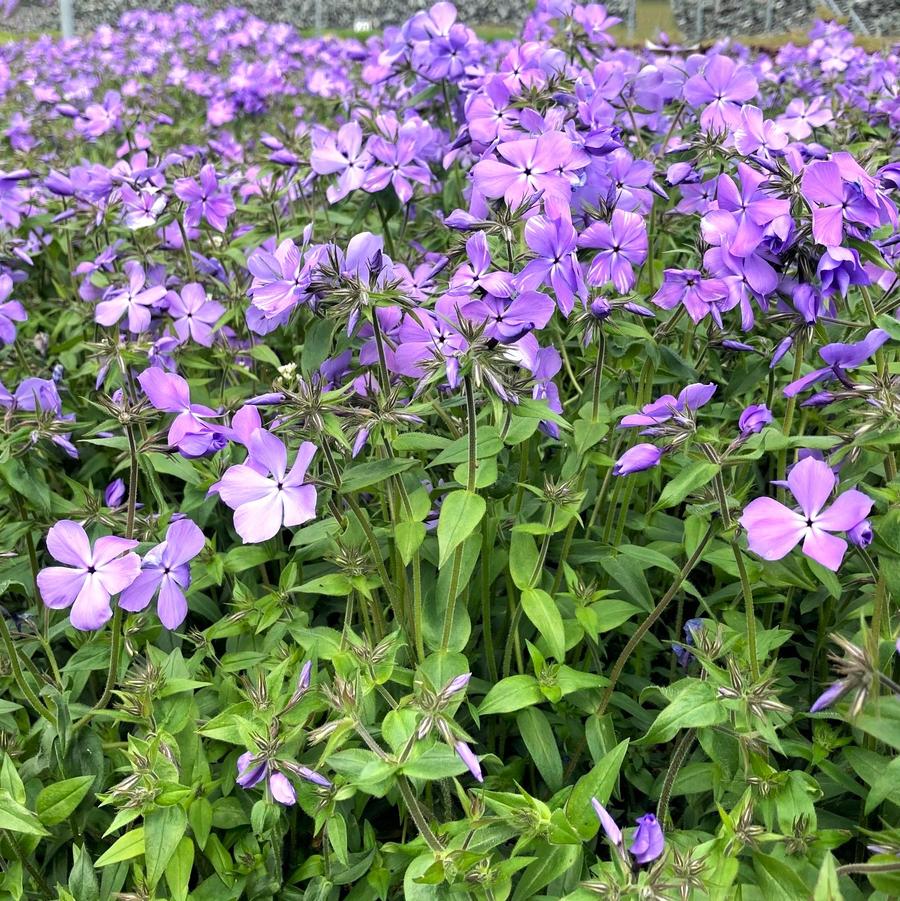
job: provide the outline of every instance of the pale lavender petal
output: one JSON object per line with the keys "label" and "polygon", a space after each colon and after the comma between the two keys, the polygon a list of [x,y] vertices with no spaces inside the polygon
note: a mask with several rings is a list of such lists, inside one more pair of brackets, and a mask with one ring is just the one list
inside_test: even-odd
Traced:
{"label": "pale lavender petal", "polygon": [[808,532],[802,548],[804,554],[832,571],[838,571],[847,548],[847,541],[822,530],[815,526]]}
{"label": "pale lavender petal", "polygon": [[74,567],[87,567],[91,564],[92,556],[90,542],[84,529],[79,523],[69,520],[61,520],[51,527],[47,535],[46,543],[49,553],[58,561]]}
{"label": "pale lavender petal", "polygon": [[835,487],[836,477],[828,464],[812,457],[806,457],[791,468],[787,481],[789,487],[805,516],[809,519],[815,519]]}
{"label": "pale lavender petal", "polygon": [[269,778],[268,784],[273,798],[283,805],[290,806],[296,803],[296,793],[288,778],[281,773],[275,772]]}

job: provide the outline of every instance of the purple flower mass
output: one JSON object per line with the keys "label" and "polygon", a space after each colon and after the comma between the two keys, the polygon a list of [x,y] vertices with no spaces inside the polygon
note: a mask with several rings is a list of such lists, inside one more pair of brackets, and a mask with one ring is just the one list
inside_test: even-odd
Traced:
{"label": "purple flower mass", "polygon": [[[72,897],[107,897],[495,897],[766,897],[815,885],[888,892],[897,849],[896,794],[889,786],[900,698],[894,651],[900,630],[900,47],[895,4],[855,0],[850,22],[812,20],[814,2],[772,8],[774,34],[742,45],[733,32],[735,3],[674,4],[679,34],[635,34],[594,0],[525,0],[517,5],[437,2],[386,7],[361,31],[376,4],[325,4],[315,36],[290,3],[270,22],[238,4],[123,4],[119,19],[93,28],[98,4],[76,4],[76,35],[58,36],[50,2],[11,6],[0,58],[0,827],[23,840],[3,839],[3,897],[43,897],[63,883]],[[744,3],[748,33],[764,27],[766,3]],[[865,843],[847,818],[865,800]]]}

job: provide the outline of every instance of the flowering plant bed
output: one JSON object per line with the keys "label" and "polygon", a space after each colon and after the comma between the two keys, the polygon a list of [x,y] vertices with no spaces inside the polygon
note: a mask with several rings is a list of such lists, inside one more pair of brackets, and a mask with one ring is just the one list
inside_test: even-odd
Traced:
{"label": "flowering plant bed", "polygon": [[763,56],[723,43],[701,54],[669,45],[617,50],[603,6],[541,1],[517,41],[482,42],[445,1],[370,40],[307,37],[240,12],[126,13],[118,25],[68,43],[44,39],[0,46],[4,123],[0,180],[0,588],[0,898],[287,899],[889,898],[900,894],[898,601],[900,590],[898,231],[900,55],[864,51],[840,25],[818,23],[807,46]]}

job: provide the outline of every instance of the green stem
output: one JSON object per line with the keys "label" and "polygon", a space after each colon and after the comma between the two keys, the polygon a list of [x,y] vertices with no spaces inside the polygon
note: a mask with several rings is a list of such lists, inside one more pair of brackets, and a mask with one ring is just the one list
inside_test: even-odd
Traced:
{"label": "green stem", "polygon": [[[466,491],[474,494],[476,487],[477,465],[477,426],[473,384],[470,374],[464,376],[464,390],[466,402],[468,439],[468,471]],[[455,548],[453,557],[449,590],[444,619],[440,649],[445,653],[449,647],[457,599],[460,587],[459,582],[461,571],[464,541]]]}
{"label": "green stem", "polygon": [[482,631],[489,678],[492,683],[499,681],[499,675],[496,658],[493,632],[492,607],[490,591],[492,582],[491,575],[491,565],[494,536],[490,518],[485,516],[482,525],[481,587],[482,617]]}
{"label": "green stem", "polygon": [[0,638],[3,642],[12,671],[13,677],[20,691],[34,710],[52,725],[56,725],[54,716],[32,689],[25,679],[21,667],[18,653],[6,623],[5,617],[0,613]]}
{"label": "green stem", "polygon": [[669,588],[653,610],[638,627],[618,657],[610,673],[609,682],[596,712],[599,717],[604,714],[626,663],[635,649],[653,625],[659,618],[674,598],[684,581],[697,563],[715,531],[715,524],[713,521],[691,556],[676,576]]}
{"label": "green stem", "polygon": [[[105,686],[102,695],[92,708],[73,725],[72,730],[73,735],[86,725],[93,717],[109,703],[118,674],[122,647],[122,627],[124,616],[123,608],[116,605],[111,623],[111,638],[110,659]],[[129,422],[125,427],[129,450],[129,492],[127,504],[125,538],[133,538],[137,498],[138,466],[139,468],[137,449],[132,426]]]}
{"label": "green stem", "polygon": [[664,781],[656,813],[657,819],[661,825],[665,826],[668,814],[668,807],[672,789],[677,775],[693,744],[695,736],[694,729],[689,729],[684,732],[674,750]]}
{"label": "green stem", "polygon": [[744,602],[747,625],[747,633],[748,653],[752,678],[756,683],[760,677],[756,635],[756,626],[755,609],[751,584],[748,578],[743,559],[743,554],[735,534],[731,540],[732,551],[738,568]]}

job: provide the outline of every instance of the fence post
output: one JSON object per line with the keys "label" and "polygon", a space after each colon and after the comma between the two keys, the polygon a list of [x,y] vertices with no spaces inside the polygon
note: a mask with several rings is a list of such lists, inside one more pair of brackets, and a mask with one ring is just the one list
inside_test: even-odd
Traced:
{"label": "fence post", "polygon": [[703,35],[704,21],[704,4],[703,0],[696,0],[695,11],[695,28],[696,38],[698,41],[702,39]]}
{"label": "fence post", "polygon": [[627,13],[627,33],[629,40],[633,40],[635,35],[636,25],[636,6],[637,0],[629,0],[629,3]]}
{"label": "fence post", "polygon": [[60,26],[61,34],[64,39],[70,39],[75,35],[74,18],[73,0],[59,0]]}

